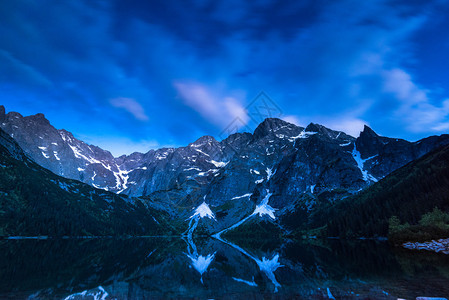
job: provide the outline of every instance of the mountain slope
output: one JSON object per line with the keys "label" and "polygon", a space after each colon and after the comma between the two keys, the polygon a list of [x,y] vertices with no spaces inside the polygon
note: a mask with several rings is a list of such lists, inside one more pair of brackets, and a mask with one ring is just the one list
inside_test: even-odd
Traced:
{"label": "mountain slope", "polygon": [[[13,112],[5,113],[4,108],[0,106],[0,126],[15,138],[29,156],[45,167],[65,177],[79,180],[96,187],[130,196],[142,197],[153,206],[168,212],[171,218],[189,221],[193,210],[205,202],[216,215],[216,219],[198,223],[203,233],[217,233],[250,216],[266,200],[274,219],[269,215],[268,220],[287,231],[310,228],[321,211],[336,204],[342,200],[358,193],[402,166],[443,145],[449,144],[449,135],[434,136],[414,142],[380,136],[366,126],[358,138],[312,123],[305,128],[274,118],[265,119],[252,133],[236,133],[221,141],[209,136],[202,137],[185,147],[157,149],[115,158],[108,152],[78,140],[67,131],[55,129],[41,114],[25,117]],[[258,215],[264,219],[267,215]]]}
{"label": "mountain slope", "polygon": [[171,228],[165,218],[169,218],[166,213],[152,208],[150,204],[136,198],[132,198],[93,188],[83,183],[58,176],[43,168],[27,157],[15,141],[0,128],[0,236],[23,235],[30,236],[45,235],[143,235],[167,233]]}
{"label": "mountain slope", "polygon": [[0,127],[16,140],[21,147],[33,160],[42,166],[61,176],[72,179],[80,180],[93,186],[117,192],[126,188],[126,176],[127,170],[118,168],[111,153],[93,145],[89,145],[73,137],[71,133],[63,129],[59,130],[53,127],[43,114],[38,114],[24,117],[20,114],[16,112],[10,112],[5,115],[5,108],[0,105]]}
{"label": "mountain slope", "polygon": [[[238,152],[211,183],[206,194],[209,202],[216,207],[217,222],[212,224],[214,231],[222,230],[223,226],[229,227],[252,214],[269,193],[267,204],[273,211],[274,217],[260,216],[264,219],[277,224],[287,231],[291,231],[308,228],[321,213],[324,208],[331,207],[347,197],[353,196],[404,164],[424,154],[430,149],[449,143],[449,136],[431,137],[414,143],[401,140],[380,137],[366,126],[360,137],[356,139],[341,132],[334,131],[318,124],[311,124],[304,129],[282,121],[267,119],[260,126],[264,132],[258,128],[249,143]],[[370,144],[370,138],[363,137],[368,133],[382,141],[370,154],[365,147]],[[366,140],[358,146],[360,140]]]}
{"label": "mountain slope", "polygon": [[388,232],[388,219],[392,216],[398,216],[401,221],[416,224],[423,214],[431,211],[435,206],[445,211],[449,211],[449,146],[444,146],[395,171],[380,181],[354,197],[346,199],[328,210],[327,214],[322,214],[321,221],[327,222],[327,235],[332,236],[386,236]]}

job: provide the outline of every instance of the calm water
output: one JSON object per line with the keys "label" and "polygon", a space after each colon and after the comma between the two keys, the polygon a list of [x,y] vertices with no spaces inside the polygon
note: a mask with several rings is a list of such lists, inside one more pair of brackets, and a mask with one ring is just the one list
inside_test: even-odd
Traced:
{"label": "calm water", "polygon": [[232,299],[236,298],[249,299],[276,298],[325,299],[329,296],[346,299],[394,299],[398,297],[412,299],[418,296],[449,296],[449,255],[416,252],[390,248],[386,242],[364,241],[344,241],[335,240],[298,242],[286,241],[234,241],[228,244],[215,239],[184,240],[180,238],[135,238],[131,239],[8,240],[0,240],[0,299],[65,299],[152,299],[165,298]]}

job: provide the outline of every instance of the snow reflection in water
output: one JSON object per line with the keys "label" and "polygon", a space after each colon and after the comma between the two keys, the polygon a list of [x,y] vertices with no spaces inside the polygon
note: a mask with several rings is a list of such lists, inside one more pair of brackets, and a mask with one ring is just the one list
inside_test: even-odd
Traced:
{"label": "snow reflection in water", "polygon": [[187,257],[191,260],[192,264],[192,267],[199,272],[201,277],[200,278],[201,283],[203,284],[203,275],[207,270],[214,259],[215,255],[215,251],[213,254],[209,254],[205,256],[201,255],[198,254],[197,248],[193,240],[193,238],[191,234],[190,233],[187,237]]}
{"label": "snow reflection in water", "polygon": [[205,273],[206,272],[209,266],[213,260],[215,256],[215,252],[214,254],[208,254],[207,256],[197,255],[186,255],[191,259],[192,263],[192,266],[200,273],[201,277],[200,280],[202,284],[203,282],[203,277],[202,279],[203,273]]}
{"label": "snow reflection in water", "polygon": [[215,235],[214,237],[224,243],[234,248],[246,256],[255,261],[259,268],[267,277],[274,285],[274,292],[277,292],[279,287],[281,287],[274,274],[274,273],[278,268],[284,266],[279,263],[279,254],[274,254],[273,258],[269,259],[262,257],[262,259],[258,259],[237,245],[223,239],[219,235]]}

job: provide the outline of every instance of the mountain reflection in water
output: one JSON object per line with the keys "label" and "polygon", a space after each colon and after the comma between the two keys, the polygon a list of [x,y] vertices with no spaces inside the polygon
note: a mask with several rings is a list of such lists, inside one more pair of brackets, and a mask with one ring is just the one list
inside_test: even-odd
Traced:
{"label": "mountain reflection in water", "polygon": [[391,299],[425,296],[449,296],[449,255],[416,252],[391,248],[386,242],[368,241],[313,240],[309,241],[279,241],[237,240],[232,242],[211,238],[195,239],[185,238],[74,239],[30,240],[0,240],[0,298],[65,299],[114,299],[213,298],[217,299],[238,298],[263,298],[274,294],[278,298],[317,299],[339,298],[356,299],[365,297]]}

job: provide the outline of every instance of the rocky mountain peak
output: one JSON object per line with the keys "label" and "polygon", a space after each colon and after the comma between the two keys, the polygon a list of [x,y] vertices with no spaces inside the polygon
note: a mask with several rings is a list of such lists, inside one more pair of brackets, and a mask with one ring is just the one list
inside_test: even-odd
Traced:
{"label": "rocky mountain peak", "polygon": [[365,125],[363,130],[360,134],[360,135],[357,139],[358,146],[360,143],[360,146],[375,144],[382,143],[379,135],[372,130],[371,128],[366,125]]}
{"label": "rocky mountain peak", "polygon": [[310,123],[306,128],[305,131],[307,132],[318,133],[322,136],[332,139],[346,140],[350,140],[354,138],[350,136],[343,132],[330,129],[322,125],[314,123]]}
{"label": "rocky mountain peak", "polygon": [[257,128],[255,130],[253,135],[255,139],[259,139],[273,132],[277,129],[282,128],[280,127],[294,126],[296,126],[283,120],[276,118],[266,118],[263,122],[259,124]]}
{"label": "rocky mountain peak", "polygon": [[73,141],[75,139],[72,133],[64,129],[62,129],[58,130],[58,131],[62,139],[66,142],[68,141],[69,142]]}
{"label": "rocky mountain peak", "polygon": [[227,144],[231,144],[235,142],[241,140],[239,141],[243,140],[246,142],[250,141],[252,137],[252,134],[247,132],[240,133],[238,132],[230,135],[222,141],[222,143]]}
{"label": "rocky mountain peak", "polygon": [[5,107],[2,105],[0,105],[0,122],[3,122],[6,116]]}
{"label": "rocky mountain peak", "polygon": [[45,115],[42,113],[38,113],[34,115],[27,117],[29,118],[38,124],[43,125],[50,125],[50,123],[48,119],[46,119]]}
{"label": "rocky mountain peak", "polygon": [[10,113],[6,114],[6,118],[11,120],[12,119],[20,119],[24,117],[19,113],[17,112],[8,112]]}
{"label": "rocky mountain peak", "polygon": [[207,135],[201,137],[194,142],[190,144],[191,146],[200,147],[209,144],[218,143],[214,137]]}
{"label": "rocky mountain peak", "polygon": [[369,126],[365,125],[364,124],[364,128],[363,130],[360,134],[360,136],[374,137],[379,137],[379,135],[372,130]]}
{"label": "rocky mountain peak", "polygon": [[380,152],[383,147],[385,143],[380,136],[376,133],[369,127],[365,125],[363,130],[360,134],[356,141],[356,145],[358,152],[359,150],[363,159],[374,155]]}
{"label": "rocky mountain peak", "polygon": [[321,132],[325,127],[319,124],[313,123],[311,123],[306,127],[305,131],[310,132]]}

